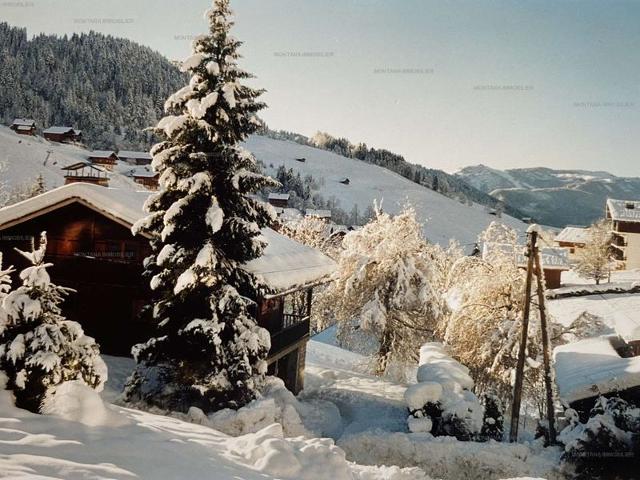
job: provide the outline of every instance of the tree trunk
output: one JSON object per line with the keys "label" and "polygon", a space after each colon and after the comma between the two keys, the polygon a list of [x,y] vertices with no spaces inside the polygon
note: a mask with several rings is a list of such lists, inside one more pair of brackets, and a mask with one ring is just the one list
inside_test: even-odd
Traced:
{"label": "tree trunk", "polygon": [[386,326],[381,337],[379,349],[377,355],[375,374],[377,376],[382,376],[385,372],[387,368],[388,364],[389,356],[391,352],[391,342],[392,338],[391,333],[391,329],[387,326]]}

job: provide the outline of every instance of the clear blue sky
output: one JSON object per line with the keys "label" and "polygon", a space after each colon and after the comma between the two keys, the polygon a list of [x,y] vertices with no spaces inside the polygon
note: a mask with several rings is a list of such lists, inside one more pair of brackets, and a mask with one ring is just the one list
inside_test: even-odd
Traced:
{"label": "clear blue sky", "polygon": [[[541,166],[608,170],[620,175],[640,176],[640,1],[490,0],[234,0],[237,23],[234,34],[243,41],[244,66],[258,76],[256,84],[265,88],[269,109],[262,115],[271,127],[310,135],[319,130],[401,153],[410,161],[450,171],[472,164],[482,163],[499,168]],[[208,0],[0,0],[0,19],[28,28],[29,33],[64,33],[93,30],[133,39],[176,60],[189,55],[189,37],[207,30],[202,13],[209,5]]]}

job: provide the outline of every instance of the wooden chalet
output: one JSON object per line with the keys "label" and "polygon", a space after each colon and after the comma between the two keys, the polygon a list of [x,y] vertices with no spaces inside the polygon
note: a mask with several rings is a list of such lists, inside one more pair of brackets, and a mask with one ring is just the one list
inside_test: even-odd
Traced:
{"label": "wooden chalet", "polygon": [[71,127],[59,126],[53,126],[44,130],[43,133],[44,138],[50,141],[61,143],[70,143],[77,142],[81,141],[82,137],[82,132]]}
{"label": "wooden chalet", "polygon": [[[65,300],[64,311],[69,318],[80,323],[88,334],[100,343],[102,353],[114,355],[129,355],[132,345],[149,339],[153,327],[143,306],[149,301],[148,279],[143,278],[143,260],[149,253],[148,238],[131,234],[131,226],[145,215],[142,206],[150,193],[107,188],[85,183],[72,183],[10,206],[0,209],[0,250],[4,255],[5,265],[14,265],[18,271],[26,266],[25,260],[14,251],[14,247],[28,250],[41,231],[48,231],[46,261],[54,264],[49,271],[55,283],[77,290]],[[310,313],[313,288],[324,281],[335,268],[335,263],[319,251],[301,244],[270,229],[264,229],[262,235],[267,244],[264,255],[243,266],[270,287],[271,294],[254,300],[252,309],[258,323],[271,333],[271,347],[268,358],[269,372],[282,378],[289,389],[297,393],[302,388],[306,346],[310,331]]]}
{"label": "wooden chalet", "polygon": [[280,208],[287,208],[290,197],[290,193],[270,193],[268,196],[268,203],[275,207]]}
{"label": "wooden chalet", "polygon": [[10,128],[16,133],[21,135],[25,135],[36,136],[36,124],[33,119],[19,118],[15,118]]}
{"label": "wooden chalet", "polygon": [[113,170],[115,167],[119,158],[115,152],[111,151],[91,151],[88,156],[88,160],[92,163],[103,167],[109,170]]}
{"label": "wooden chalet", "polygon": [[109,186],[109,178],[108,174],[104,169],[89,162],[79,162],[62,168],[65,173],[65,184],[78,183],[80,182],[99,185],[105,187]]}
{"label": "wooden chalet", "polygon": [[331,220],[332,214],[331,215],[331,210],[319,209],[307,209],[305,212],[305,216],[309,217],[313,217],[326,220]]}
{"label": "wooden chalet", "polygon": [[133,165],[147,165],[151,164],[152,158],[151,154],[147,152],[129,151],[122,150],[117,153],[119,159]]}
{"label": "wooden chalet", "polygon": [[589,228],[567,226],[553,239],[557,246],[568,249],[570,256],[576,254],[580,249],[584,248],[589,239]]}
{"label": "wooden chalet", "polygon": [[159,181],[159,174],[153,171],[148,167],[141,167],[131,170],[127,175],[129,176],[137,183],[141,185],[150,190],[157,190],[159,186],[158,179]]}

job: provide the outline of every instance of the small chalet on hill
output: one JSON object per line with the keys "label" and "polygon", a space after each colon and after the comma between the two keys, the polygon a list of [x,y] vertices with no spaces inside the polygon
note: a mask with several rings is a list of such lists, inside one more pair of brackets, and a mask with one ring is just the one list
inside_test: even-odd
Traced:
{"label": "small chalet on hill", "polygon": [[81,141],[82,137],[82,132],[71,127],[59,126],[53,126],[44,130],[43,133],[44,138],[50,141],[53,141],[61,143],[70,143],[77,142]]}
{"label": "small chalet on hill", "polygon": [[588,228],[570,226],[566,226],[554,239],[554,241],[558,247],[567,248],[570,256],[574,255],[588,243],[590,234]]}
{"label": "small chalet on hill", "polygon": [[331,210],[317,209],[307,209],[305,212],[305,216],[328,220],[330,220],[332,216]]}
{"label": "small chalet on hill", "polygon": [[10,129],[17,133],[17,134],[35,136],[36,134],[36,124],[33,119],[19,118],[15,118],[10,128]]}
{"label": "small chalet on hill", "polygon": [[65,172],[65,184],[77,183],[80,182],[94,184],[106,187],[109,185],[109,178],[108,174],[104,169],[89,162],[80,162],[60,168]]}
{"label": "small chalet on hill", "polygon": [[149,165],[152,161],[152,157],[150,153],[147,152],[131,151],[120,150],[117,155],[119,159],[133,165]]}
{"label": "small chalet on hill", "polygon": [[290,193],[270,193],[268,196],[268,203],[275,207],[280,208],[287,208],[290,197]]}
{"label": "small chalet on hill", "polygon": [[[6,240],[0,243],[6,265],[13,265],[19,270],[26,266],[24,259],[14,251],[14,247],[28,250],[41,231],[48,231],[46,261],[54,264],[50,271],[53,280],[60,285],[77,290],[65,300],[64,309],[69,318],[80,323],[88,334],[97,339],[103,353],[115,355],[129,355],[132,345],[147,340],[153,327],[143,306],[149,301],[148,279],[143,279],[143,261],[150,253],[148,238],[131,234],[131,226],[143,216],[143,204],[150,193],[107,188],[85,183],[73,183],[49,191],[41,195],[0,209],[0,236]],[[262,235],[267,244],[263,256],[244,265],[246,271],[253,273],[269,287],[272,294],[253,299],[253,309],[257,322],[271,333],[271,347],[268,358],[269,372],[280,377],[292,391],[297,392],[302,388],[305,352],[310,330],[311,301],[314,287],[325,281],[335,268],[335,262],[320,252],[301,244],[270,229],[264,229]]]}
{"label": "small chalet on hill", "polygon": [[[540,249],[540,258],[546,285],[547,288],[553,289],[561,287],[561,272],[570,270],[570,266],[567,249],[563,248],[546,247]],[[490,261],[492,255],[499,252],[506,254],[513,255],[516,263],[519,268],[527,268],[527,258],[524,254],[524,246],[516,246],[515,251],[513,245],[499,243],[487,242],[483,244],[482,258]]]}
{"label": "small chalet on hill", "polygon": [[92,163],[100,166],[109,170],[113,170],[115,167],[119,158],[115,152],[111,151],[91,151],[88,156],[88,160]]}
{"label": "small chalet on hill", "polygon": [[158,180],[160,175],[154,172],[147,166],[142,166],[137,168],[136,168],[127,173],[135,182],[141,185],[150,190],[157,190],[159,186]]}
{"label": "small chalet on hill", "polygon": [[624,268],[628,270],[640,268],[640,201],[608,199],[606,203],[606,218],[611,220],[612,238],[612,249],[617,260],[624,263]]}

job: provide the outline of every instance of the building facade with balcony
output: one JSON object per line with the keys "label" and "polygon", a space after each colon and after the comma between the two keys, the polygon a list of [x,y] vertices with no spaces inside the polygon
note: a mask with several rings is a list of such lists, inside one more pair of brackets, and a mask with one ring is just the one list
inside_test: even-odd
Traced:
{"label": "building facade with balcony", "polygon": [[606,218],[611,221],[611,225],[612,239],[611,243],[612,249],[615,259],[623,263],[625,269],[629,270],[631,269],[640,268],[640,201],[608,199],[606,203]]}
{"label": "building facade with balcony", "polygon": [[[0,249],[4,257],[3,265],[14,265],[18,272],[26,266],[26,260],[13,249],[28,250],[43,230],[48,234],[46,261],[53,264],[50,270],[52,280],[62,286],[73,288],[77,292],[68,296],[63,307],[67,317],[80,323],[88,334],[96,339],[105,354],[128,356],[133,345],[148,339],[154,326],[144,306],[150,302],[149,281],[143,278],[143,261],[150,253],[148,238],[131,234],[131,226],[144,215],[143,204],[150,193],[110,188],[87,183],[71,183],[30,199],[0,209]],[[262,234],[267,246],[262,256],[244,265],[245,270],[255,275],[269,287],[270,294],[253,300],[251,308],[258,324],[271,332],[271,347],[268,358],[269,372],[283,379],[288,388],[296,393],[303,388],[304,359],[310,332],[310,319],[313,288],[327,279],[335,268],[335,263],[319,251],[301,244],[270,229],[263,229]]]}

